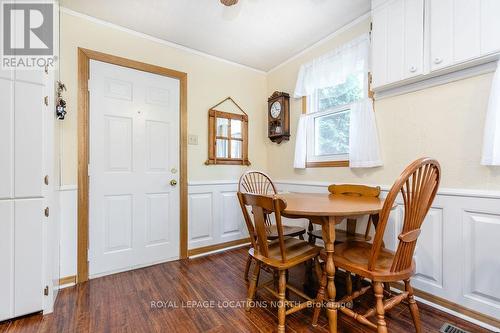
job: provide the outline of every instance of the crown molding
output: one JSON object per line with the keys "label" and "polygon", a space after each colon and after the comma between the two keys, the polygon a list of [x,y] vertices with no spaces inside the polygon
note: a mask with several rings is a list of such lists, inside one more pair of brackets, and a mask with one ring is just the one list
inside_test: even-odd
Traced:
{"label": "crown molding", "polygon": [[278,69],[282,67],[303,55],[312,50],[322,45],[331,40],[350,29],[356,25],[367,19],[371,17],[371,11],[369,11],[364,14],[338,29],[332,33],[320,40],[311,45],[305,49],[294,55],[289,58],[276,66],[267,71],[267,75]]}
{"label": "crown molding", "polygon": [[60,8],[60,12],[76,17],[81,18],[94,23],[101,25],[130,34],[134,36],[149,40],[160,44],[180,50],[200,56],[210,59],[218,61],[238,67],[256,72],[260,74],[268,74],[265,71],[245,65],[219,57],[194,49],[172,42],[159,38],[143,33],[118,25],[102,20],[92,16],[75,11],[65,7],[61,6]]}
{"label": "crown molding", "polygon": [[299,57],[313,49],[336,37],[361,22],[369,18],[372,15],[370,11],[366,13],[347,24],[303,50],[284,61],[267,71],[262,70],[209,54],[198,50],[194,49],[169,41],[143,33],[118,25],[73,10],[66,7],[60,6],[60,12],[111,28],[142,38],[183,51],[235,66],[256,72],[264,75],[269,74],[274,71]]}

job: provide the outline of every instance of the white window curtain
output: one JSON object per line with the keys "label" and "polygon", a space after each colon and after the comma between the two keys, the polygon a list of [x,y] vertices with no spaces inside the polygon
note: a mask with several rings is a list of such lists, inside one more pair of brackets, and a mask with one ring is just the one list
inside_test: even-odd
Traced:
{"label": "white window curtain", "polygon": [[348,77],[354,74],[361,73],[367,73],[369,66],[368,62],[370,41],[368,33],[363,35],[312,61],[301,66],[298,77],[294,94],[296,98],[312,95],[318,89],[335,86],[345,83]]}
{"label": "white window curtain", "polygon": [[500,62],[499,60],[493,79],[489,100],[487,113],[485,123],[481,164],[491,166],[500,166]]}
{"label": "white window curtain", "polygon": [[[367,74],[369,70],[369,59],[370,41],[368,33],[363,35],[312,61],[301,66],[298,77],[294,94],[296,98],[307,96],[310,101],[316,90],[345,83],[350,76],[363,73],[367,84]],[[349,158],[351,168],[362,168],[380,166],[382,162],[379,151],[377,130],[372,104],[365,88],[365,98],[354,105],[351,111],[350,128]],[[294,164],[294,168],[306,168],[306,116],[300,116],[296,139],[296,144]],[[307,113],[312,113],[317,110],[309,108]]]}
{"label": "white window curtain", "polygon": [[380,157],[378,137],[376,125],[375,114],[373,110],[373,103],[371,99],[367,98],[353,105],[350,116],[349,153],[349,162],[351,168],[365,168],[374,167],[382,165],[382,161]]}
{"label": "white window curtain", "polygon": [[302,114],[299,119],[296,136],[295,154],[294,161],[294,168],[304,169],[306,167],[307,145],[306,146],[307,134],[306,130],[307,124],[307,119],[306,115]]}

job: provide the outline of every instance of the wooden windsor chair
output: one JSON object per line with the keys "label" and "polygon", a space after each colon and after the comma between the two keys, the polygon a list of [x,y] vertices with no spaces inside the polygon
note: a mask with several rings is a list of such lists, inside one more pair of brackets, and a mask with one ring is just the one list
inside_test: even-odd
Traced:
{"label": "wooden windsor chair", "polygon": [[[240,178],[238,185],[238,192],[265,195],[274,195],[278,193],[275,185],[267,174],[259,171],[246,171]],[[285,237],[299,237],[302,241],[306,231],[303,227],[299,227],[282,225],[283,233]],[[278,233],[277,226],[272,221],[269,214],[265,214],[265,221],[267,236],[268,240],[274,240],[278,238]],[[252,261],[252,256],[249,255],[246,265],[244,275],[246,281],[248,281],[248,276]]]}
{"label": "wooden windsor chair", "polygon": [[[356,274],[372,281],[372,285],[361,288],[350,295],[346,295],[339,303],[347,303],[364,294],[373,287],[376,303],[375,307],[362,314],[341,306],[340,311],[361,323],[375,329],[380,333],[387,333],[387,327],[384,313],[407,298],[409,307],[415,327],[417,333],[421,332],[419,313],[410,281],[415,272],[414,250],[421,231],[421,226],[438,190],[441,175],[440,166],[436,160],[429,158],[421,158],[410,164],[403,172],[393,185],[385,200],[376,229],[373,244],[367,242],[353,241],[335,245],[334,262],[337,267]],[[404,207],[404,217],[402,230],[398,237],[399,242],[395,253],[383,247],[383,238],[389,215],[398,194],[402,196]],[[391,298],[384,301],[384,284],[398,281],[404,281],[405,291],[395,296],[386,291]],[[326,282],[326,274],[323,275],[317,297],[318,301],[323,300]],[[320,310],[318,306],[314,312],[312,325],[316,325]],[[369,320],[370,316],[376,316],[376,324]]]}
{"label": "wooden windsor chair", "polygon": [[[256,236],[251,238],[252,246],[248,253],[256,262],[255,267],[248,288],[246,311],[250,310],[257,288],[264,288],[278,298],[278,332],[285,332],[285,322],[286,316],[316,304],[316,301],[310,298],[299,290],[287,284],[287,270],[312,259],[316,264],[316,271],[321,279],[321,269],[317,259],[321,251],[319,247],[309,244],[307,241],[285,236],[282,228],[281,213],[286,207],[286,202],[276,196],[268,196],[237,192],[239,200],[249,234]],[[261,267],[269,267],[279,272],[278,292],[269,286],[274,283],[274,279],[257,286]],[[269,241],[267,226],[267,215],[274,213],[278,237],[274,241]],[[295,306],[285,298],[288,290],[307,300]],[[249,206],[253,216],[253,222],[247,207]]]}

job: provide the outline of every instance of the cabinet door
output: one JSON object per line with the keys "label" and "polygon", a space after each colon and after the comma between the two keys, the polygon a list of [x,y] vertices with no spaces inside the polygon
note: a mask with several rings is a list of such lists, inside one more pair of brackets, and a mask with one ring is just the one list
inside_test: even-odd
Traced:
{"label": "cabinet door", "polygon": [[481,55],[485,55],[497,52],[500,52],[500,21],[499,17],[500,9],[500,0],[481,0]]}
{"label": "cabinet door", "polygon": [[374,88],[385,85],[387,81],[387,50],[388,38],[387,34],[388,12],[387,7],[373,9],[372,16],[372,32],[371,36],[372,44],[372,83]]}
{"label": "cabinet door", "polygon": [[372,51],[373,86],[376,87],[385,85],[413,77],[423,73],[423,42],[424,28],[423,15],[424,11],[423,0],[393,0],[377,8],[373,12]]}
{"label": "cabinet door", "polygon": [[44,138],[44,115],[45,107],[43,103],[43,86],[36,84],[21,82],[15,82],[15,89],[15,160],[15,198],[30,197],[42,197],[43,170],[44,162],[43,156]]}
{"label": "cabinet door", "polygon": [[431,70],[435,70],[479,57],[480,53],[480,9],[482,0],[441,0],[437,1],[430,1],[430,12],[431,64]]}
{"label": "cabinet door", "polygon": [[0,103],[1,107],[0,116],[0,182],[0,199],[5,198],[12,198],[13,192],[13,156],[12,152],[13,136],[13,105],[14,107],[13,98],[13,84],[12,80],[0,78]]}
{"label": "cabinet door", "polygon": [[29,82],[41,85],[45,84],[46,75],[44,71],[45,70],[17,70],[15,74],[17,82],[18,81],[22,81]]}
{"label": "cabinet door", "polygon": [[404,16],[405,20],[404,29],[404,55],[403,78],[409,78],[423,74],[423,58],[424,53],[423,49],[424,29],[424,0],[406,0],[404,4]]}
{"label": "cabinet door", "polygon": [[13,201],[2,200],[0,203],[0,256],[0,306],[0,321],[8,319],[12,317],[13,303],[12,304],[13,298],[13,246],[14,242],[13,235],[14,237],[13,222]]}
{"label": "cabinet door", "polygon": [[43,250],[42,245],[42,223],[45,218],[43,214],[43,199],[24,199],[15,201],[15,227],[14,250],[14,279],[15,283],[14,290],[14,316],[18,316],[39,311],[43,309],[43,297],[42,254]]}

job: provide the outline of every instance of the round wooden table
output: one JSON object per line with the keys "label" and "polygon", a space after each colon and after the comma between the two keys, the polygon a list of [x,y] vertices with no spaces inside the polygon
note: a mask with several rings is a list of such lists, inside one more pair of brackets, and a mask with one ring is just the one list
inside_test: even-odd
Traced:
{"label": "round wooden table", "polygon": [[335,267],[333,258],[335,237],[335,225],[340,223],[347,218],[356,218],[365,215],[371,215],[375,224],[378,222],[378,215],[383,206],[383,199],[371,197],[359,197],[344,195],[336,195],[324,193],[284,193],[278,195],[287,202],[287,206],[282,215],[289,218],[304,218],[308,219],[313,223],[322,225],[322,236],[327,256],[326,265],[325,265],[327,276],[327,291],[328,299],[333,301],[327,302],[327,313],[329,324],[330,332],[337,332],[337,309],[339,305],[334,302],[336,295],[336,289],[334,281],[335,271]]}

